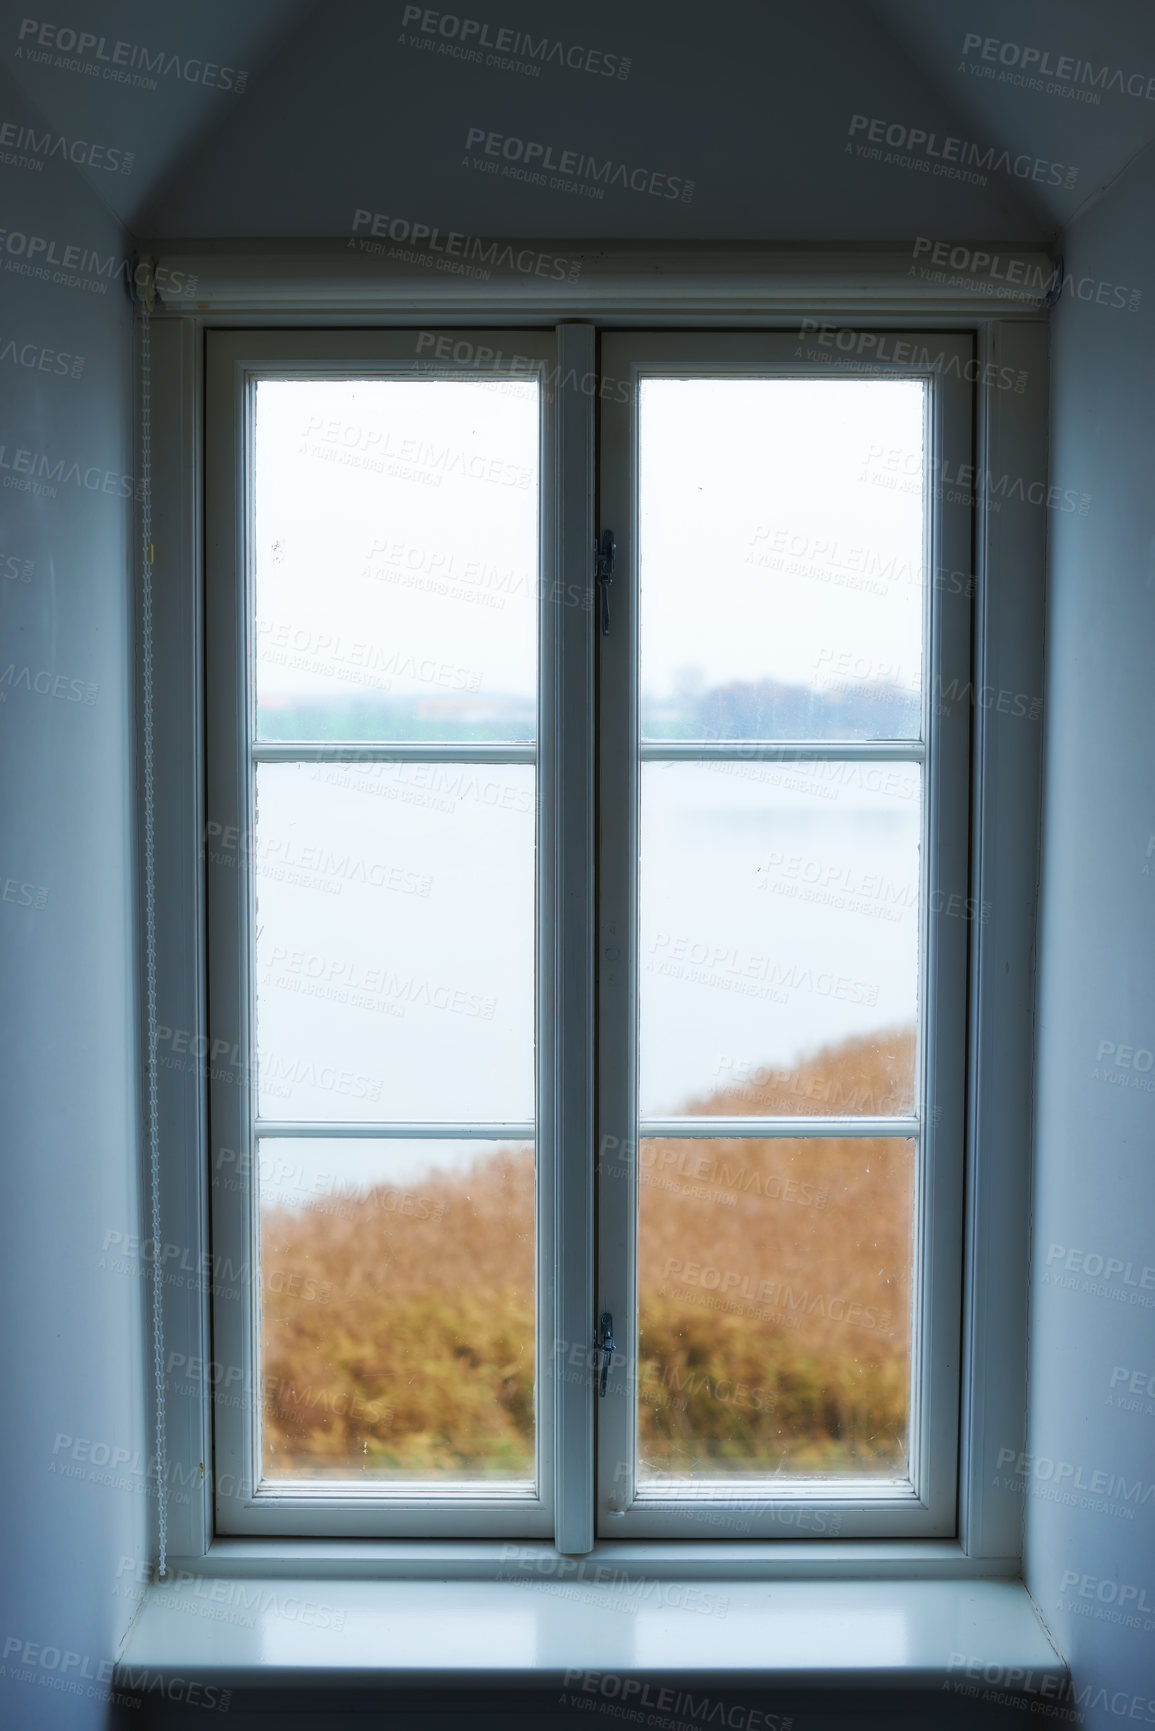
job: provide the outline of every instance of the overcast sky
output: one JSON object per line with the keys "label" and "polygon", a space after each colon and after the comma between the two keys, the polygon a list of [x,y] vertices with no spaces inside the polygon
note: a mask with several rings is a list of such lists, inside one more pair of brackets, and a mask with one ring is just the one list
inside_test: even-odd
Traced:
{"label": "overcast sky", "polygon": [[[255,536],[258,679],[262,696],[371,692],[431,696],[465,689],[532,699],[536,686],[538,395],[536,386],[462,381],[264,381],[258,387]],[[645,380],[640,399],[641,678],[644,692],[660,700],[679,688],[770,678],[805,685],[874,678],[917,689],[921,632],[923,386],[919,382],[849,379]],[[406,668],[432,657],[442,670],[433,679]],[[618,540],[627,559],[625,525],[617,525]]]}

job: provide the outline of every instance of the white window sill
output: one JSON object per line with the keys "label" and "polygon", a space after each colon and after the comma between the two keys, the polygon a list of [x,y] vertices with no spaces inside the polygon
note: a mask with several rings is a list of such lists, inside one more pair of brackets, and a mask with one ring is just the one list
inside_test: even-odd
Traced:
{"label": "white window sill", "polygon": [[968,1556],[957,1539],[871,1540],[599,1540],[587,1556],[563,1557],[550,1540],[523,1539],[511,1544],[489,1539],[300,1539],[217,1536],[204,1556],[170,1558],[170,1575],[307,1581],[360,1580],[495,1581],[519,1576],[591,1583],[620,1578],[694,1581],[897,1580],[1020,1580],[1022,1572],[1020,1557]]}
{"label": "white window sill", "polygon": [[122,1653],[117,1687],[130,1690],[134,1673],[230,1687],[578,1687],[578,1676],[590,1672],[652,1683],[723,1687],[928,1689],[954,1684],[1059,1701],[1067,1674],[1021,1582],[1006,1580],[634,1580],[624,1586],[536,1580],[400,1580],[195,1574],[185,1571],[149,1589]]}

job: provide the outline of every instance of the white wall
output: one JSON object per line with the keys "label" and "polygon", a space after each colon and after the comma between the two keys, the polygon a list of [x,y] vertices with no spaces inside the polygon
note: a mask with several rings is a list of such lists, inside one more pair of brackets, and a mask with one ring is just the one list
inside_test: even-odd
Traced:
{"label": "white wall", "polygon": [[[135,1602],[113,1590],[120,1556],[145,1556],[148,1506],[139,1282],[100,1265],[105,1232],[138,1230],[138,1059],[132,823],[130,508],[119,479],[131,471],[131,312],[119,277],[103,293],[18,274],[20,234],[122,260],[125,236],[72,169],[56,160],[39,171],[5,167],[0,290],[0,956],[5,1026],[0,1062],[4,1159],[3,1245],[0,1249],[0,1380],[6,1417],[0,1429],[0,1476],[6,1504],[0,1613],[0,1722],[7,1731],[51,1731],[103,1725],[107,1689],[89,1681],[117,1652]],[[117,1448],[135,1456],[117,1472],[128,1488],[110,1488],[95,1465]],[[2,118],[22,123],[31,118],[4,74]],[[79,377],[57,371],[57,356],[84,357]],[[13,486],[40,469],[40,494]],[[64,462],[56,481],[42,472]]]}
{"label": "white wall", "polygon": [[[1029,1461],[1024,1462],[1028,1584],[1069,1659],[1091,1727],[1155,1721],[1155,1057],[1155,765],[1152,649],[1155,644],[1155,223],[1155,167],[1148,152],[1066,236],[1067,265],[1086,300],[1063,295],[1053,330],[1052,457],[1054,472],[1093,496],[1086,516],[1055,514],[1050,563],[1038,1045]],[[1101,281],[1142,289],[1137,312],[1095,302]],[[1132,1372],[1141,1372],[1142,1397],[1130,1392]]]}

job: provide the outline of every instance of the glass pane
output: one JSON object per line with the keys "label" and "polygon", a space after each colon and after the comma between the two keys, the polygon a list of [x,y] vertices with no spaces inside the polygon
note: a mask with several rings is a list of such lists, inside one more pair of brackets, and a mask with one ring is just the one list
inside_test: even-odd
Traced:
{"label": "glass pane", "polygon": [[652,739],[834,739],[913,738],[920,734],[924,548],[923,481],[924,386],[921,381],[818,379],[645,379],[640,386],[639,483],[640,680],[642,732]]}
{"label": "glass pane", "polygon": [[640,1480],[706,1480],[784,1476],[904,1476],[907,1470],[915,1142],[883,1139],[670,1139],[643,1140],[640,1148],[639,1359],[637,1378]]}
{"label": "glass pane", "polygon": [[256,1014],[261,1116],[283,1119],[485,1121],[531,1120],[534,1114],[534,945],[535,771],[528,765],[301,763],[256,765],[256,827],[247,861],[255,873]]}
{"label": "glass pane", "polygon": [[253,629],[258,737],[263,739],[528,740],[535,733],[538,561],[539,392],[534,381],[497,393],[481,380],[262,380],[256,387],[254,561],[256,614]]}
{"label": "glass pane", "polygon": [[708,1114],[897,1115],[914,1109],[920,873],[920,767],[906,764],[743,762],[641,764],[639,1038],[639,1100],[641,1117]]}
{"label": "glass pane", "polygon": [[533,1480],[535,1470],[534,1373],[534,1155],[531,1143],[274,1139],[260,1142],[262,1468],[265,1478],[389,1481]]}

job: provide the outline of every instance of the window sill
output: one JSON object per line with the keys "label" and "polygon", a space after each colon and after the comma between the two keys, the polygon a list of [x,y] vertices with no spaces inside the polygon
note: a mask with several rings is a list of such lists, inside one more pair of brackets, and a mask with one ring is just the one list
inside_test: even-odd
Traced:
{"label": "window sill", "polygon": [[595,1571],[609,1568],[613,1579],[760,1582],[811,1580],[1019,1580],[1022,1573],[1020,1557],[969,1557],[957,1539],[849,1540],[804,1538],[799,1540],[599,1540],[588,1555],[563,1558],[550,1540],[522,1540],[512,1543],[483,1539],[297,1539],[231,1536],[215,1538],[204,1556],[170,1558],[170,1575],[309,1581],[499,1581],[523,1574],[537,1581],[605,1582]]}
{"label": "window sill", "polygon": [[545,1580],[474,1580],[288,1579],[281,1575],[223,1576],[182,1571],[148,1590],[121,1657],[117,1687],[131,1690],[133,1674],[241,1688],[320,1687],[570,1687],[586,1671],[657,1684],[776,1687],[783,1689],[997,1687],[1056,1702],[1068,1676],[1021,1581],[1006,1580],[796,1580],[787,1582],[653,1580],[599,1585]]}

